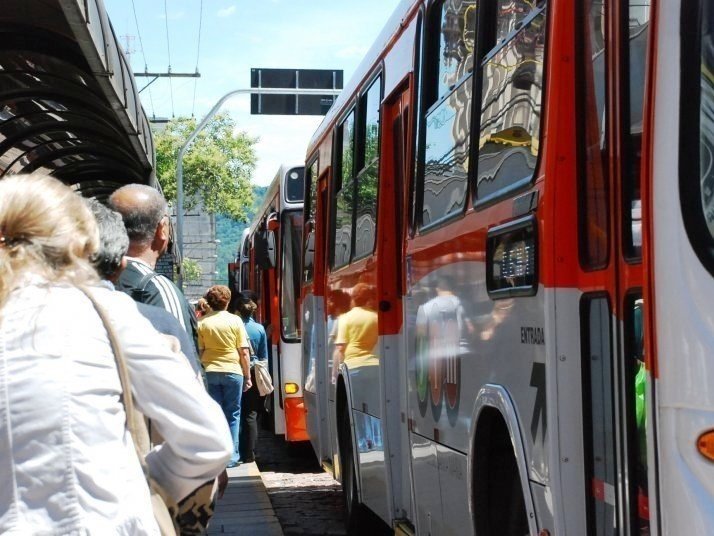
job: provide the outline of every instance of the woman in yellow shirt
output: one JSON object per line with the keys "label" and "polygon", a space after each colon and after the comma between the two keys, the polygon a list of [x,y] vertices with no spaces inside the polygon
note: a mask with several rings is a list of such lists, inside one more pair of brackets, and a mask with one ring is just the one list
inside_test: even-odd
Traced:
{"label": "woman in yellow shirt", "polygon": [[210,288],[204,297],[212,310],[201,318],[198,325],[198,337],[201,362],[206,372],[206,377],[209,395],[221,406],[227,420],[233,439],[234,449],[228,467],[234,467],[240,464],[239,433],[242,394],[252,386],[249,369],[250,355],[248,337],[241,318],[226,311],[232,295],[228,287],[217,285]]}

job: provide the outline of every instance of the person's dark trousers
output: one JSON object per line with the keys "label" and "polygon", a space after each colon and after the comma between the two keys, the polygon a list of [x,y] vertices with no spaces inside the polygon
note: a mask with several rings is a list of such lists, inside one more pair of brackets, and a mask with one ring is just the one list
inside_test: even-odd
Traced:
{"label": "person's dark trousers", "polygon": [[240,441],[241,451],[241,459],[245,462],[250,462],[255,460],[255,451],[258,435],[258,417],[263,408],[264,402],[264,397],[260,396],[256,382],[254,369],[251,367],[251,375],[252,387],[247,391],[243,395],[241,417],[241,437]]}

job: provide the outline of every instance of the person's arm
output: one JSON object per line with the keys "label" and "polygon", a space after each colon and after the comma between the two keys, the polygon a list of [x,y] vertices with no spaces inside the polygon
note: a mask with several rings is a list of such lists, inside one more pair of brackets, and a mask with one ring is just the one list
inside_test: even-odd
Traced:
{"label": "person's arm", "polygon": [[341,363],[344,362],[345,355],[345,351],[347,344],[347,323],[345,318],[339,317],[337,320],[337,334],[335,338],[333,357],[334,365],[337,369]]}
{"label": "person's arm", "polygon": [[257,350],[259,359],[264,360],[268,360],[268,349],[267,338],[267,334],[264,329],[261,334],[260,343],[259,347]]}
{"label": "person's arm", "polygon": [[241,366],[243,373],[244,378],[243,389],[244,392],[248,390],[252,387],[252,381],[250,373],[250,352],[249,348],[240,348],[241,362]]}
{"label": "person's arm", "polygon": [[240,319],[236,317],[239,323],[238,330],[238,348],[240,364],[243,374],[244,379],[243,386],[243,392],[247,391],[252,386],[252,382],[250,374],[250,345],[244,323]]}
{"label": "person's arm", "polygon": [[205,342],[203,338],[202,332],[199,328],[197,336],[198,344],[198,355],[199,361],[202,365],[203,361],[203,355],[205,351]]}
{"label": "person's arm", "polygon": [[344,362],[345,348],[347,344],[337,344],[336,342],[335,347],[333,354],[333,359],[336,365],[338,365]]}
{"label": "person's arm", "polygon": [[97,296],[109,314],[124,353],[137,409],[150,419],[166,442],[151,449],[146,459],[151,475],[173,499],[178,502],[204,483],[214,478],[222,471],[230,457],[233,447],[228,425],[221,409],[195,379],[193,371],[185,358],[171,351],[162,338],[138,312],[134,304],[128,296],[107,292]]}

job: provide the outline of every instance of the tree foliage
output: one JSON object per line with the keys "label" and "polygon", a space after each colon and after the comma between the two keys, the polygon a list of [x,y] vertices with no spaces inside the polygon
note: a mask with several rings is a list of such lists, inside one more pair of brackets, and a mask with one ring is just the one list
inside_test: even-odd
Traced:
{"label": "tree foliage", "polygon": [[200,265],[196,260],[188,258],[182,258],[182,270],[184,281],[188,283],[192,282],[196,282],[200,281],[202,274],[202,269]]}
{"label": "tree foliage", "polygon": [[[255,145],[258,139],[236,130],[236,122],[227,114],[218,114],[198,135],[183,158],[184,208],[188,211],[201,202],[208,213],[225,215],[239,221],[246,221],[253,202],[253,193],[250,181],[256,162]],[[176,201],[176,172],[178,151],[198,125],[194,118],[178,118],[169,122],[163,130],[155,134],[157,177],[168,200]]]}
{"label": "tree foliage", "polygon": [[219,274],[216,279],[216,284],[228,284],[228,278],[227,268],[229,263],[233,262],[240,247],[243,230],[248,227],[256,212],[264,198],[268,187],[253,185],[253,191],[254,199],[253,204],[248,213],[248,222],[238,222],[228,217],[218,215],[216,218],[216,236],[220,241],[218,248],[217,270]]}

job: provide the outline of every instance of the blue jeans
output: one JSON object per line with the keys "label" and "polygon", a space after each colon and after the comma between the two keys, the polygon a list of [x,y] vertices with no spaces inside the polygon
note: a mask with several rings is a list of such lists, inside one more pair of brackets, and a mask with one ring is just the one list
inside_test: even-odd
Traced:
{"label": "blue jeans", "polygon": [[233,440],[234,447],[234,451],[231,457],[230,463],[235,463],[240,461],[239,446],[241,403],[244,379],[242,375],[233,373],[213,372],[206,372],[206,377],[209,395],[221,406],[228,423]]}

